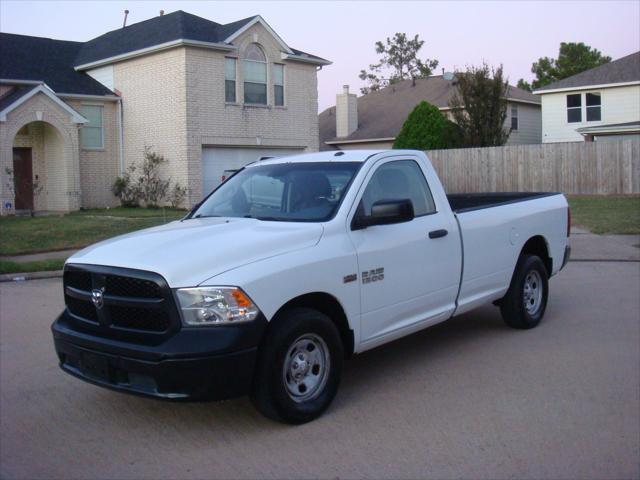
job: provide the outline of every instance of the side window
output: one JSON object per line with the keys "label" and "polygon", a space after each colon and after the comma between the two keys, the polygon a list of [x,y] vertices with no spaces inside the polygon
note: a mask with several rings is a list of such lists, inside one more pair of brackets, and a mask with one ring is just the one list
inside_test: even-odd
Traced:
{"label": "side window", "polygon": [[364,215],[370,216],[372,205],[378,201],[410,199],[413,203],[414,213],[416,217],[430,214],[436,211],[432,195],[422,171],[417,163],[413,160],[401,160],[386,163],[379,167],[371,178],[365,190],[361,200],[361,205]]}
{"label": "side window", "polygon": [[568,123],[576,123],[582,121],[582,107],[581,94],[570,94],[566,96],[567,108],[567,119]]}
{"label": "side window", "polygon": [[511,129],[515,131],[519,130],[518,129],[518,108],[517,104],[512,104],[511,109]]}
{"label": "side window", "polygon": [[587,121],[601,121],[601,97],[600,93],[586,93],[586,117]]}
{"label": "side window", "polygon": [[274,64],[273,67],[274,98],[274,105],[279,106],[284,106],[284,65],[280,64]]}
{"label": "side window", "polygon": [[225,102],[232,103],[236,102],[236,59],[227,57],[225,60]]}
{"label": "side window", "polygon": [[83,126],[80,132],[82,149],[100,149],[104,148],[103,121],[103,107],[96,105],[82,105],[80,111],[83,116],[88,119],[88,123]]}

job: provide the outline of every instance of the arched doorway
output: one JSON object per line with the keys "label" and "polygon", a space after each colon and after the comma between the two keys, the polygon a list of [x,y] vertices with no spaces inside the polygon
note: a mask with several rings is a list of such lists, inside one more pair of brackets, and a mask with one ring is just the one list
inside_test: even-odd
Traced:
{"label": "arched doorway", "polygon": [[59,211],[68,209],[68,202],[67,193],[69,189],[68,180],[66,154],[63,136],[55,126],[45,121],[33,121],[22,126],[15,134],[12,144],[12,152],[13,160],[12,169],[15,209],[16,213],[27,211]]}

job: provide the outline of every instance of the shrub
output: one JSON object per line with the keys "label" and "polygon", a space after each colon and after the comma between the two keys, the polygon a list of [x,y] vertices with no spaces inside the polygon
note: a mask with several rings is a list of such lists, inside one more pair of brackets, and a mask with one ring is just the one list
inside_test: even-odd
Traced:
{"label": "shrub", "polygon": [[157,208],[168,201],[174,209],[180,207],[186,196],[187,189],[176,182],[171,189],[171,179],[165,180],[160,176],[160,168],[162,164],[168,163],[164,157],[152,151],[150,147],[145,147],[143,162],[139,169],[141,175],[135,176],[139,168],[134,165],[129,166],[123,175],[117,178],[112,187],[112,191],[120,200],[122,206],[129,207],[138,207],[141,203],[148,208]]}
{"label": "shrub", "polygon": [[171,190],[169,194],[169,202],[172,208],[180,208],[182,205],[187,193],[187,188],[182,186],[176,182]]}
{"label": "shrub", "polygon": [[133,176],[136,170],[136,165],[130,165],[121,177],[117,177],[112,187],[112,191],[115,196],[119,198],[122,206],[127,207],[138,207],[141,197],[141,193],[138,184],[138,182],[133,180]]}
{"label": "shrub", "polygon": [[455,148],[458,144],[458,130],[456,125],[450,121],[434,106],[422,100],[409,115],[395,141],[393,147],[396,148],[424,150]]}
{"label": "shrub", "polygon": [[169,189],[170,184],[170,180],[165,180],[160,177],[160,166],[168,161],[163,156],[151,151],[151,147],[145,147],[144,157],[141,169],[141,175],[138,179],[138,187],[140,191],[141,198],[147,207],[156,208],[160,205],[165,198]]}

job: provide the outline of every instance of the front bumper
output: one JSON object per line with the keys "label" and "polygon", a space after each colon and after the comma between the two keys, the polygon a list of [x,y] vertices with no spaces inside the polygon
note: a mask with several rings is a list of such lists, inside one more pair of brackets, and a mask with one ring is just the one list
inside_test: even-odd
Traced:
{"label": "front bumper", "polygon": [[248,393],[251,385],[258,347],[266,328],[266,319],[261,315],[252,322],[229,326],[183,328],[159,345],[140,345],[91,335],[73,330],[64,311],[52,325],[55,348],[60,362],[60,367],[66,372],[93,384],[125,392],[167,399],[184,400],[216,400],[235,397]]}

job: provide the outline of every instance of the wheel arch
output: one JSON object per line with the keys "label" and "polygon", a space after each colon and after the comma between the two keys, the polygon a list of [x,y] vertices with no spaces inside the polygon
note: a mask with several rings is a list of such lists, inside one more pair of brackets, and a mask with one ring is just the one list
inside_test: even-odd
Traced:
{"label": "wheel arch", "polygon": [[354,352],[355,343],[354,340],[354,333],[350,326],[344,309],[338,300],[332,295],[325,292],[311,292],[296,297],[288,301],[278,309],[272,318],[276,318],[281,312],[290,308],[301,307],[314,309],[328,316],[336,326],[340,334],[343,345],[345,356],[351,356]]}
{"label": "wheel arch", "polygon": [[551,277],[553,270],[553,262],[552,258],[549,254],[549,244],[545,237],[541,235],[535,235],[528,239],[524,244],[519,255],[528,254],[540,257],[546,268],[548,277]]}

